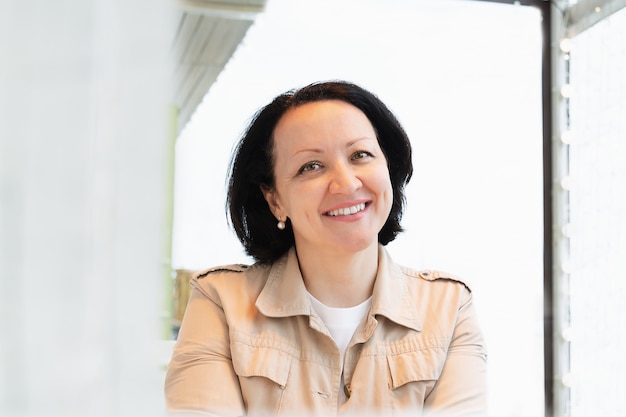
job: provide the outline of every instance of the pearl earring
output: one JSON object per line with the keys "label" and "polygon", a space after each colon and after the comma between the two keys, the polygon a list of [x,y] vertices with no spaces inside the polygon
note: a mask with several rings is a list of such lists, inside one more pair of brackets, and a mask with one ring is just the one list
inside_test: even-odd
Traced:
{"label": "pearl earring", "polygon": [[277,224],[277,228],[280,230],[284,230],[286,226],[285,222],[279,218],[279,220]]}

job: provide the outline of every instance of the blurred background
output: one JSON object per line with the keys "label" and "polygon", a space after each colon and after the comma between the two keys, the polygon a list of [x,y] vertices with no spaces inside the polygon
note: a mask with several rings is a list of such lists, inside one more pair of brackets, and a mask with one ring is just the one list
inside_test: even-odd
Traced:
{"label": "blurred background", "polygon": [[101,0],[1,1],[0,15],[0,415],[14,417],[163,415],[163,377],[187,298],[189,277],[196,271],[216,265],[250,262],[227,226],[224,203],[227,166],[231,150],[253,113],[279,93],[319,80],[343,79],[358,83],[378,95],[397,114],[413,143],[415,173],[407,191],[406,230],[388,249],[399,262],[411,267],[442,269],[463,277],[472,287],[489,350],[490,407],[492,416],[626,416],[623,351],[626,346],[620,302],[626,295],[626,164],[626,23],[625,0],[594,1],[364,0],[184,0],[164,2]]}

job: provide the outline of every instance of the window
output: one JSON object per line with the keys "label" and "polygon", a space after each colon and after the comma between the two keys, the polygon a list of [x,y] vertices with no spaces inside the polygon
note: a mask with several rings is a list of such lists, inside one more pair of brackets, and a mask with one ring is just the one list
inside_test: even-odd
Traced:
{"label": "window", "polygon": [[378,94],[403,123],[413,141],[415,174],[407,191],[408,205],[403,223],[407,231],[388,247],[399,262],[415,268],[444,269],[467,279],[473,289],[490,353],[490,409],[497,416],[543,416],[543,212],[541,78],[541,13],[537,8],[485,2],[392,0],[382,4],[377,1],[307,1],[273,0],[249,31],[243,43],[177,141],[173,263],[175,269],[198,269],[226,263],[248,262],[233,234],[227,229],[224,211],[225,177],[230,150],[251,115],[279,92],[320,79],[342,78],[354,81]]}
{"label": "window", "polygon": [[560,317],[563,323],[563,337],[568,343],[561,353],[569,356],[569,370],[561,381],[570,396],[568,405],[571,417],[579,417],[592,415],[619,416],[626,414],[626,385],[621,372],[626,368],[626,334],[622,331],[625,315],[622,304],[626,296],[626,216],[626,194],[623,189],[626,182],[626,118],[626,16],[626,10],[622,9],[571,39],[571,50],[569,54],[569,81],[571,85],[571,97],[569,101],[569,134],[564,137],[568,150],[569,173],[565,185],[569,192],[569,206],[562,206],[565,215],[569,213],[569,221],[564,225],[564,235],[569,241],[569,259],[564,260],[561,286],[566,291],[562,295],[569,316]]}

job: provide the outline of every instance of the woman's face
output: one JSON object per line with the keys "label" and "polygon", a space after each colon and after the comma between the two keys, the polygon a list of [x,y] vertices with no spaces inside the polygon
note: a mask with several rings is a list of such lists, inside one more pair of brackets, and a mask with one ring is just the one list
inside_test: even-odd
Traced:
{"label": "woman's face", "polygon": [[357,108],[343,101],[329,100],[308,103],[290,110],[280,119],[274,131],[274,166],[275,188],[263,190],[265,197],[274,215],[283,219],[287,216],[291,222],[298,250],[328,251],[335,254],[356,252],[378,243],[377,236],[389,216],[393,198],[392,188],[386,159],[379,145],[374,129],[365,114]]}

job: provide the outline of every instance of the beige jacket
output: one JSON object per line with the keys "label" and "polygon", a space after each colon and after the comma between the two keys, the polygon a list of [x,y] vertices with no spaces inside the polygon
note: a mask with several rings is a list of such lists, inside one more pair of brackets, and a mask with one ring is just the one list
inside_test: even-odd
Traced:
{"label": "beige jacket", "polygon": [[[418,272],[395,265],[384,248],[379,246],[379,265],[370,312],[355,332],[342,365],[339,351],[324,323],[313,310],[300,273],[294,249],[273,265],[229,266],[212,269],[191,279],[193,289],[166,377],[165,390],[168,411],[175,412],[225,416],[386,416],[409,415],[465,416],[486,414],[486,350],[468,288],[455,277],[435,271]],[[343,369],[348,401],[337,411],[337,398]]]}

